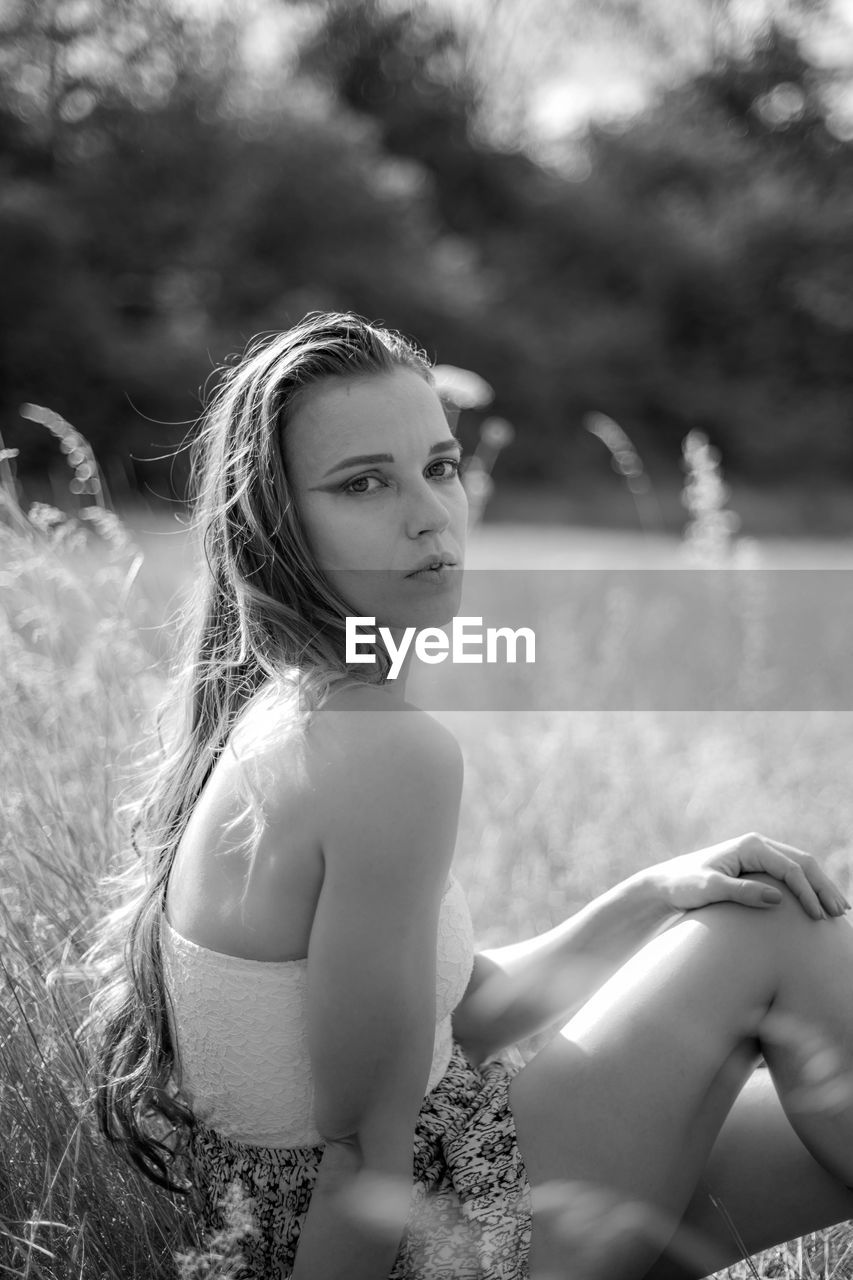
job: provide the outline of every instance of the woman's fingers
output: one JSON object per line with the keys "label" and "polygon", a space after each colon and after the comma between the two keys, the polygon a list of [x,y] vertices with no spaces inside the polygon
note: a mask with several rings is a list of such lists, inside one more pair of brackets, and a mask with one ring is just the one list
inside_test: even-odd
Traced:
{"label": "woman's fingers", "polygon": [[802,867],[810,882],[823,903],[833,914],[839,914],[851,908],[850,902],[834,882],[826,873],[812,855],[795,847],[766,837],[762,837],[768,846],[797,861]]}
{"label": "woman's fingers", "polygon": [[769,844],[763,837],[751,837],[743,846],[740,855],[742,870],[748,872],[766,872],[785,884],[798,899],[806,912],[814,919],[824,918],[825,914],[822,904],[799,863]]}
{"label": "woman's fingers", "polygon": [[794,861],[787,860],[786,870],[781,878],[798,898],[808,913],[816,919],[824,918],[826,913],[816,891],[811,884],[802,867]]}
{"label": "woman's fingers", "polygon": [[[804,851],[761,836],[757,840],[750,840],[747,869],[763,870],[783,881],[795,895],[812,918],[819,919],[828,915],[840,916],[847,908],[846,901],[813,857]],[[755,867],[751,866],[753,859],[759,864]]]}
{"label": "woman's fingers", "polygon": [[709,884],[716,896],[716,901],[731,901],[749,907],[766,909],[782,901],[782,892],[759,881],[732,877],[720,872],[714,874],[713,881],[709,876]]}

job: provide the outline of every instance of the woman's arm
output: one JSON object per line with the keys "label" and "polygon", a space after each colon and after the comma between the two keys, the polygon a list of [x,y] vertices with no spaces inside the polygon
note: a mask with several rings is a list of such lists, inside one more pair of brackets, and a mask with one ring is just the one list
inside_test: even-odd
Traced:
{"label": "woman's arm", "polygon": [[328,714],[318,729],[316,794],[325,811],[323,827],[324,880],[314,919],[308,952],[308,1034],[315,1090],[314,1108],[317,1125],[327,1144],[297,1251],[293,1280],[385,1280],[393,1265],[405,1225],[412,1185],[414,1130],[427,1085],[435,1038],[435,972],[438,913],[455,841],[461,785],[461,757],[453,737],[421,712],[352,710]]}
{"label": "woman's arm", "polygon": [[752,908],[771,908],[783,900],[780,892],[767,885],[740,877],[757,872],[770,873],[796,893],[804,910],[814,918],[841,914],[849,905],[810,854],[753,832],[639,871],[599,897],[552,930],[517,944],[478,953],[469,987],[453,1014],[454,1034],[472,1061],[478,1062],[507,1045],[526,1038],[568,1017],[648,940],[685,912],[717,901],[735,901]]}
{"label": "woman's arm", "polygon": [[579,1006],[646,941],[676,917],[642,871],[615,886],[551,930],[521,942],[477,953],[470,984],[452,1016],[453,1032],[469,1059],[478,1063],[501,1048],[524,1039],[567,1017]]}

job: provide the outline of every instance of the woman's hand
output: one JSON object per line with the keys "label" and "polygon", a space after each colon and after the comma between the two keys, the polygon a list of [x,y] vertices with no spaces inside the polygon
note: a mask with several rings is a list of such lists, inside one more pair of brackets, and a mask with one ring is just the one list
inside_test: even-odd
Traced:
{"label": "woman's hand", "polygon": [[783,896],[780,890],[763,882],[740,878],[750,873],[763,873],[783,882],[797,898],[807,914],[816,919],[838,916],[850,908],[850,904],[810,854],[791,846],[752,832],[667,861],[650,868],[648,873],[670,907],[678,911],[692,910],[716,902],[730,901],[754,908],[771,908],[781,902]]}

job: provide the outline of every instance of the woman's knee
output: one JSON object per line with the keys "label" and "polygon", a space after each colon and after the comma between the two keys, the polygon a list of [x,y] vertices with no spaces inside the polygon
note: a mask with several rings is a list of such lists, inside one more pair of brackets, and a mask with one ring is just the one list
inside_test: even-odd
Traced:
{"label": "woman's knee", "polygon": [[833,917],[822,911],[819,917],[809,913],[806,902],[786,884],[765,873],[752,873],[746,878],[775,890],[776,901],[763,907],[751,907],[728,901],[712,904],[687,914],[684,920],[709,933],[721,962],[730,961],[745,974],[760,976],[760,985],[772,987],[775,997],[782,988],[797,987],[800,1000],[806,1001],[805,989],[817,973],[828,975],[837,970],[847,971],[853,960],[853,926],[845,916]]}
{"label": "woman's knee", "polygon": [[739,877],[740,881],[762,885],[769,891],[763,900],[747,899],[740,901],[735,898],[714,903],[690,913],[690,916],[703,917],[721,924],[725,922],[737,932],[761,929],[773,933],[779,930],[801,929],[809,925],[817,925],[831,919],[817,903],[821,913],[819,918],[810,913],[810,906],[791,888],[784,882],[767,873],[753,872]]}

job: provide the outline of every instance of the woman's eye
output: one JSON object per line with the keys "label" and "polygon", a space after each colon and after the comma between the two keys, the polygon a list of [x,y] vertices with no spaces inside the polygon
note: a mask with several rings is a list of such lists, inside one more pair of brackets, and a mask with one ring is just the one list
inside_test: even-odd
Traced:
{"label": "woman's eye", "polygon": [[[449,457],[440,459],[430,465],[428,470],[433,478],[444,479],[451,479],[458,475],[461,462],[461,459]],[[437,467],[445,469],[437,474],[433,469]]]}
{"label": "woman's eye", "polygon": [[344,492],[355,494],[366,494],[376,492],[376,489],[368,487],[371,481],[381,484],[379,477],[371,475],[364,475],[355,477],[342,486]]}
{"label": "woman's eye", "polygon": [[[380,476],[367,474],[354,477],[341,486],[341,491],[351,495],[368,495],[376,493],[381,488],[386,487],[387,481]],[[442,481],[454,479],[458,476],[462,459],[454,457],[437,459],[429,465],[426,472],[428,478]]]}

